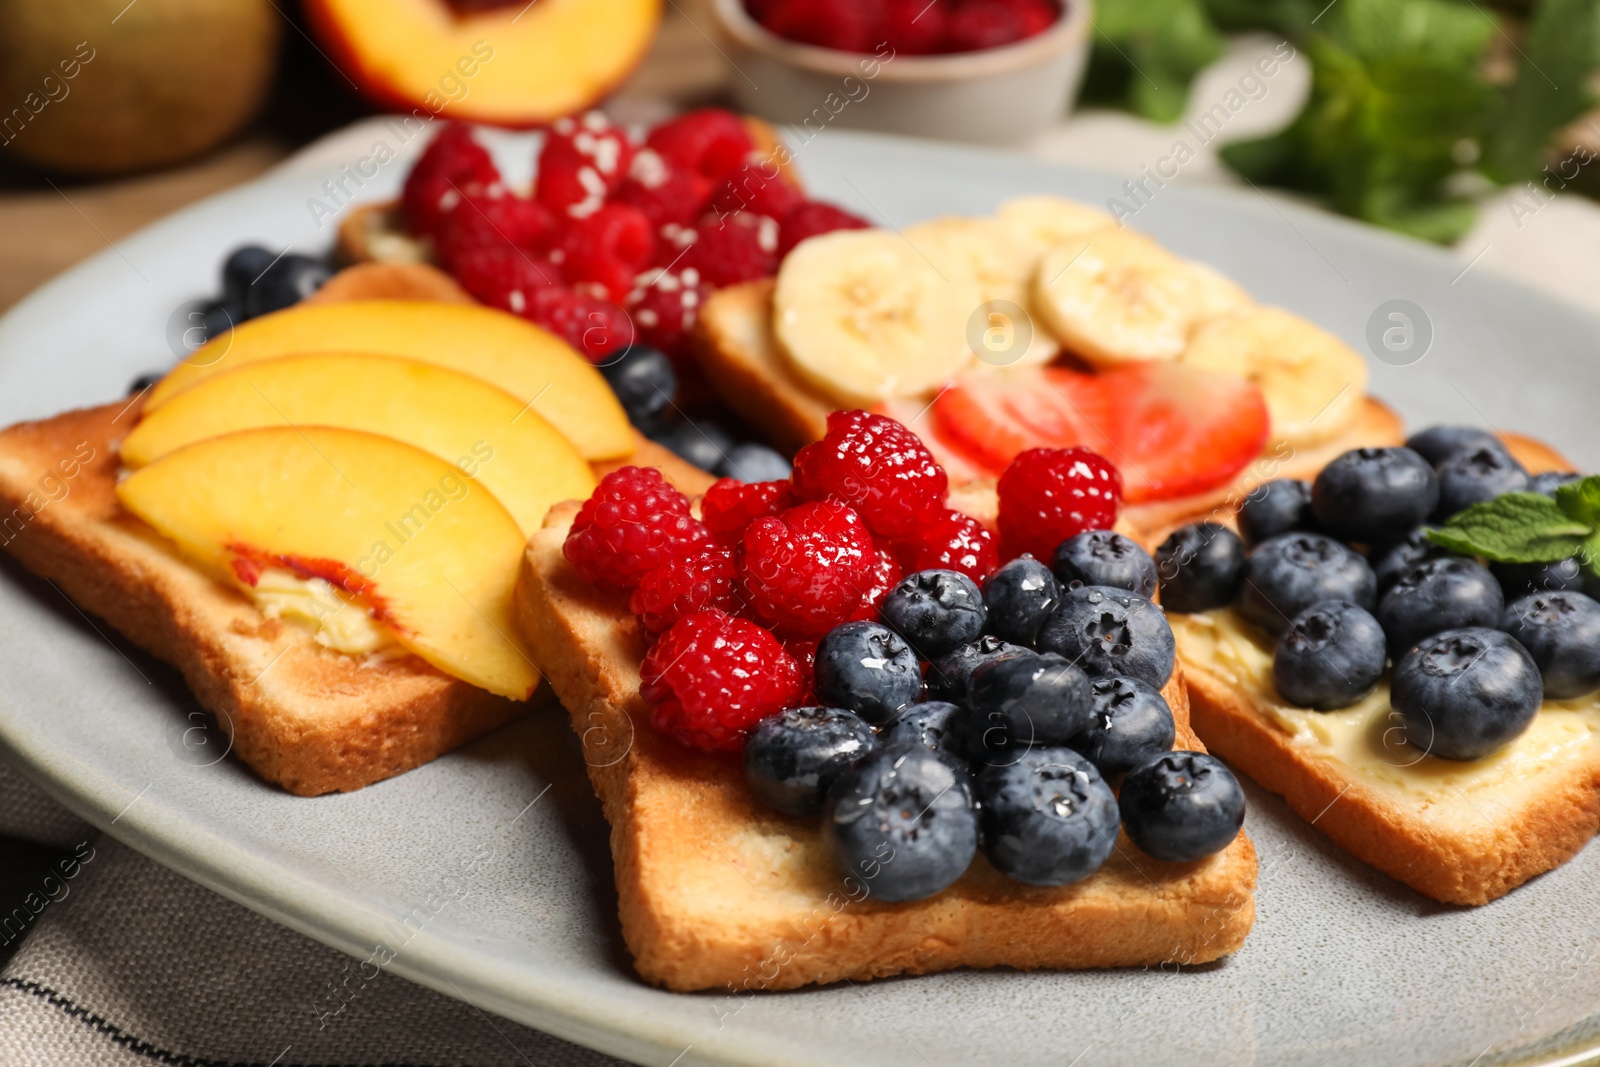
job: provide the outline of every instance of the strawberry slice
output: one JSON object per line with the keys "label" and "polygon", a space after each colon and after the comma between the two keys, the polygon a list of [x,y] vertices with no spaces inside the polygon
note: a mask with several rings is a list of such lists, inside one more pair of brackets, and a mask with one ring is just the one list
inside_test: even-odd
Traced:
{"label": "strawberry slice", "polygon": [[1085,446],[1105,456],[1121,469],[1127,503],[1171,499],[1199,493],[1227,483],[1258,457],[1270,433],[1267,411],[1260,389],[1242,378],[1171,363],[1144,363],[1086,374],[1057,367],[963,376],[934,403],[932,421],[938,435],[978,465],[996,473],[1027,448]]}
{"label": "strawberry slice", "polygon": [[979,479],[997,477],[999,471],[966,450],[961,443],[946,435],[937,423],[927,401],[920,399],[896,399],[885,400],[871,410],[875,413],[892,418],[913,430],[947,473],[950,485],[954,486]]}

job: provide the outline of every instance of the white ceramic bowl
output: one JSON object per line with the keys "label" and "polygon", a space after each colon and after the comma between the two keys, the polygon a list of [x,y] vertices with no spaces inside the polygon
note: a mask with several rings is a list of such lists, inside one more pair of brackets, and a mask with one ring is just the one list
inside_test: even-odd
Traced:
{"label": "white ceramic bowl", "polygon": [[1078,89],[1088,57],[1091,28],[1091,0],[1063,0],[1064,16],[1047,31],[1009,46],[977,52],[943,55],[855,54],[793,42],[770,33],[747,13],[741,0],[711,0],[732,71],[730,86],[740,109],[779,124],[814,133],[835,126],[1001,145],[1022,141],[1063,118]]}

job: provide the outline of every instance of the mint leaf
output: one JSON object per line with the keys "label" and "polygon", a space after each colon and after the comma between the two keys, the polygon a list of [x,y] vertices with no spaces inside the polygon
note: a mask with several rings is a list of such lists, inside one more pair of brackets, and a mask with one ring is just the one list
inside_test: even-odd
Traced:
{"label": "mint leaf", "polygon": [[1160,122],[1174,122],[1183,116],[1191,82],[1197,72],[1223,54],[1225,42],[1199,0],[1102,0],[1095,6],[1092,56],[1083,91],[1087,101],[1118,104]]}
{"label": "mint leaf", "polygon": [[1600,528],[1600,476],[1593,475],[1558,487],[1555,499],[1562,512],[1573,521],[1585,524],[1593,528]]}
{"label": "mint leaf", "polygon": [[1428,540],[1454,551],[1500,562],[1519,563],[1550,562],[1568,558],[1580,552],[1596,533],[1593,525],[1572,520],[1550,497],[1532,493],[1511,493],[1472,506],[1451,518],[1444,526],[1427,532]]}

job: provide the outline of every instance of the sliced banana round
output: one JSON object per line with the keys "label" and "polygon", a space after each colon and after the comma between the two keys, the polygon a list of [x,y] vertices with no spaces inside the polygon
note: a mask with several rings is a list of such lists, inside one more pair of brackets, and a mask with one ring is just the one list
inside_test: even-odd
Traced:
{"label": "sliced banana round", "polygon": [[1339,437],[1358,416],[1370,374],[1365,360],[1342,340],[1301,317],[1278,307],[1256,306],[1204,324],[1194,334],[1181,361],[1200,367],[1235,374],[1257,383],[1267,404],[1274,440],[1298,447],[1314,447]]}
{"label": "sliced banana round", "polygon": [[1105,212],[1083,203],[1049,195],[1030,195],[1002,202],[997,212],[997,220],[1017,238],[1038,247],[1040,255],[1068,242],[1099,230],[1115,228],[1115,220]]}
{"label": "sliced banana round", "polygon": [[974,361],[966,336],[969,318],[984,303],[970,266],[936,248],[919,249],[898,233],[884,230],[851,230],[832,233],[802,242],[785,258],[776,282],[773,323],[776,337],[797,373],[811,385],[840,403],[868,406],[894,397],[922,395],[942,384]]}
{"label": "sliced banana round", "polygon": [[1060,245],[1040,262],[1034,281],[1035,306],[1048,327],[1068,350],[1101,367],[1136,361],[1171,361],[1183,354],[1190,334],[1199,323],[1249,305],[1249,294],[1211,268],[1177,257],[1143,235],[1125,228],[1096,231]]}
{"label": "sliced banana round", "polygon": [[1024,321],[1013,321],[1017,314],[1004,306],[993,307],[978,336],[977,358],[988,365],[1019,365],[1047,363],[1058,355],[1061,347],[1032,310],[1031,280],[1042,251],[1018,235],[1013,229],[992,218],[943,217],[905,229],[906,240],[938,258],[965,262],[975,277],[983,304],[1014,305]]}

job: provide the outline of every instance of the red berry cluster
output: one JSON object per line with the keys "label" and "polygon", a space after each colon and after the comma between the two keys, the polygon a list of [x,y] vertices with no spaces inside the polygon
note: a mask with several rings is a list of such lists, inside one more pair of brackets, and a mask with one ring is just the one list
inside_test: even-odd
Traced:
{"label": "red berry cluster", "polygon": [[657,126],[641,141],[598,111],[559,121],[549,130],[538,158],[536,182],[530,196],[508,190],[487,152],[462,125],[445,125],[407,176],[401,207],[409,231],[431,242],[437,259],[473,297],[550,329],[595,361],[638,340],[674,355],[683,352],[702,303],[713,288],[774,275],[783,254],[807,237],[843,228],[863,228],[867,222],[829,205],[809,201],[757,147],[744,121],[730,111],[705,108]]}
{"label": "red berry cluster", "polygon": [[1042,33],[1062,17],[1060,0],[803,0],[745,0],[748,13],[772,33],[798,42],[850,52],[866,53],[892,49],[894,54],[962,53],[999,47]]}
{"label": "red berry cluster", "polygon": [[581,577],[604,588],[626,591],[642,629],[654,642],[642,668],[643,692],[655,705],[654,726],[685,743],[709,750],[735,749],[753,722],[808,698],[816,641],[841,622],[875,617],[879,603],[905,572],[931,568],[955,569],[981,581],[999,565],[999,553],[991,531],[946,504],[948,477],[913,432],[886,416],[851,410],[830,415],[827,436],[796,455],[792,480],[756,484],[720,479],[703,495],[697,519],[688,500],[652,469],[626,467],[607,475],[577,515],[563,551]]}

